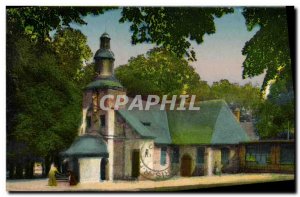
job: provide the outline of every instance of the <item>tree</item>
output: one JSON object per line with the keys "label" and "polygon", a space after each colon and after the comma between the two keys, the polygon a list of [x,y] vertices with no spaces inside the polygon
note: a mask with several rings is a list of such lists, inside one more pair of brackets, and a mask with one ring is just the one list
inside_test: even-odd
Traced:
{"label": "tree", "polygon": [[[215,33],[214,17],[221,18],[224,14],[233,13],[233,8],[199,8],[161,7],[123,7],[120,22],[128,22],[132,23],[131,27],[132,33],[132,44],[147,42],[155,43],[159,46],[163,46],[170,51],[174,52],[179,57],[185,55],[191,60],[196,60],[195,52],[190,47],[190,41],[194,41],[198,44],[202,43],[204,34],[211,34]],[[49,32],[64,27],[68,27],[72,22],[83,25],[87,23],[81,18],[90,14],[97,15],[102,14],[107,10],[117,9],[117,7],[36,7],[27,7],[8,7],[7,12],[8,26],[16,28],[10,28],[11,33],[16,31],[25,32],[34,40],[43,41],[50,41]]]}
{"label": "tree", "polygon": [[193,87],[194,87],[190,94],[192,94],[196,95],[197,99],[201,101],[209,100],[213,99],[213,98],[211,94],[211,88],[208,84],[207,81],[204,81],[200,80],[199,83],[194,84]]}
{"label": "tree", "polygon": [[246,56],[246,58],[243,64],[243,78],[252,77],[262,74],[266,69],[266,75],[262,87],[263,88],[267,86],[269,81],[277,78],[278,77],[282,78],[287,77],[291,78],[291,63],[289,43],[288,34],[286,10],[285,8],[244,8],[243,13],[246,20],[246,24],[250,32],[256,25],[260,27],[259,31],[246,43],[241,53]]}
{"label": "tree", "polygon": [[276,81],[272,84],[270,88],[270,92],[268,95],[267,100],[259,106],[256,116],[257,116],[257,122],[256,126],[258,129],[258,131],[262,138],[269,138],[276,139],[280,138],[287,139],[287,133],[289,132],[290,138],[294,132],[295,124],[295,105],[293,88],[291,82],[286,81],[286,79],[281,79]]}
{"label": "tree", "polygon": [[115,72],[116,76],[125,87],[126,87],[128,95],[132,96],[138,94],[145,96],[152,94],[155,94],[160,96],[165,95],[169,95],[188,94],[192,92],[194,88],[199,83],[200,77],[195,71],[193,67],[189,65],[187,61],[179,58],[175,55],[169,52],[164,49],[159,49],[157,48],[152,50],[145,55],[140,55],[136,57],[129,60],[128,64],[116,68]]}
{"label": "tree", "polygon": [[252,30],[257,24],[260,28],[253,38],[246,43],[242,52],[246,57],[242,67],[244,67],[243,74],[243,78],[256,76],[266,71],[266,75],[262,87],[263,91],[269,84],[270,88],[270,92],[266,100],[259,106],[256,114],[257,118],[257,122],[256,126],[261,137],[264,138],[278,138],[282,133],[293,130],[294,126],[295,109],[294,100],[293,81],[291,69],[291,61],[289,43],[286,8],[244,8],[243,14],[246,20],[246,24],[249,30]]}
{"label": "tree", "polygon": [[259,105],[262,101],[262,96],[260,92],[259,88],[253,87],[251,83],[248,83],[242,86],[238,84],[234,84],[230,83],[227,79],[223,79],[218,82],[214,82],[211,88],[211,98],[216,99],[224,99],[228,104],[232,103],[236,105],[244,108],[251,111],[255,111]]}
{"label": "tree", "polygon": [[81,88],[86,85],[86,78],[90,78],[90,66],[84,67],[83,61],[89,59],[91,55],[90,49],[86,44],[86,37],[77,31],[66,28],[58,31],[54,37],[54,41],[47,44],[39,42],[32,42],[31,36],[24,34],[12,34],[8,33],[7,40],[7,78],[9,83],[7,85],[7,113],[9,118],[7,126],[8,154],[8,163],[11,170],[16,166],[16,178],[22,178],[23,167],[26,168],[26,177],[32,177],[33,162],[40,158],[44,158],[46,163],[46,172],[51,162],[56,160],[58,153],[69,146],[77,135],[81,117],[81,105],[82,99]]}
{"label": "tree", "polygon": [[98,15],[103,13],[108,10],[115,9],[114,7],[58,7],[54,6],[50,7],[42,6],[29,6],[25,7],[7,7],[6,11],[7,13],[7,34],[20,33],[24,33],[30,36],[32,40],[43,41],[51,41],[49,33],[52,31],[65,27],[69,27],[71,23],[76,23],[82,25],[87,23],[81,18],[89,14]]}
{"label": "tree", "polygon": [[119,22],[131,22],[132,24],[130,28],[132,32],[132,44],[142,43],[147,42],[156,43],[157,46],[162,46],[168,50],[175,53],[180,58],[186,55],[189,60],[196,60],[196,56],[194,51],[189,47],[191,46],[190,41],[194,41],[198,44],[202,43],[204,34],[211,34],[215,33],[214,17],[221,18],[224,14],[233,13],[233,8],[208,8],[174,7],[125,7],[122,11],[122,16]]}
{"label": "tree", "polygon": [[[7,41],[6,45],[7,49],[7,165],[11,172],[10,177],[22,178],[24,167],[26,170],[26,177],[32,177],[33,162],[40,158],[44,158],[47,172],[51,162],[56,160],[58,153],[69,146],[75,138],[80,123],[81,115],[81,88],[85,86],[92,74],[90,66],[83,67],[85,62],[91,57],[91,49],[86,45],[87,39],[79,30],[74,30],[68,27],[71,22],[76,22],[80,24],[85,24],[81,17],[90,13],[99,14],[110,8],[47,7],[9,7],[7,10]],[[49,36],[49,31],[56,30],[53,41]],[[16,168],[16,174],[14,174],[14,168]]]}
{"label": "tree", "polygon": [[80,79],[79,73],[83,66],[92,56],[92,52],[87,43],[87,37],[80,32],[79,30],[75,30],[70,28],[64,28],[60,29],[55,33],[53,42],[51,47],[52,47],[58,58],[58,62],[61,68],[73,81],[76,77],[76,81]]}

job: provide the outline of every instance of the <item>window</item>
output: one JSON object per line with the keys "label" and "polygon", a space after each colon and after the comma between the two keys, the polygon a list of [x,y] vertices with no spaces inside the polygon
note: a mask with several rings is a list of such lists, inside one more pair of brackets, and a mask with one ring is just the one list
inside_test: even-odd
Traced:
{"label": "window", "polygon": [[293,145],[283,144],[285,145],[281,145],[280,150],[280,163],[283,164],[294,164],[294,156],[295,152],[294,147]]}
{"label": "window", "polygon": [[198,147],[197,150],[197,161],[196,159],[197,164],[204,164],[204,155],[205,151],[204,147]]}
{"label": "window", "polygon": [[165,165],[166,163],[166,157],[167,151],[167,147],[161,147],[161,154],[160,163],[161,165]]}
{"label": "window", "polygon": [[172,162],[175,163],[179,163],[179,147],[173,147],[172,156]]}
{"label": "window", "polygon": [[230,152],[228,148],[222,148],[221,151],[221,161],[222,165],[226,165],[229,164],[229,154]]}
{"label": "window", "polygon": [[106,124],[104,123],[106,123],[105,119],[105,115],[100,115],[100,127],[105,127]]}
{"label": "window", "polygon": [[86,122],[87,128],[90,128],[91,126],[91,116],[87,116],[86,118]]}
{"label": "window", "polygon": [[267,144],[257,144],[255,145],[251,145],[246,147],[246,162],[249,164],[256,164],[265,165],[268,163],[270,163],[270,146]]}
{"label": "window", "polygon": [[145,126],[151,126],[151,122],[145,122],[141,121],[141,123]]}

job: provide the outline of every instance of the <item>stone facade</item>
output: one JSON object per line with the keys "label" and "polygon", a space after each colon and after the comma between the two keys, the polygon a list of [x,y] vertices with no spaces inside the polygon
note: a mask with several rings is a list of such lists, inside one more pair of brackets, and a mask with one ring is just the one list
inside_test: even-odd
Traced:
{"label": "stone facade", "polygon": [[80,158],[78,159],[79,167],[79,175],[80,173],[79,181],[82,182],[99,182],[100,180],[100,164],[101,158]]}

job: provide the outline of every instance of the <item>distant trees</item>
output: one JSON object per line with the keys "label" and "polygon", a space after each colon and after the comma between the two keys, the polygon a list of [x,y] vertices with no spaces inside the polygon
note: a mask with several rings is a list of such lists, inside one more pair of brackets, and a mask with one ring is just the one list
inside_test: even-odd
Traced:
{"label": "distant trees", "polygon": [[259,88],[258,87],[254,87],[251,83],[248,83],[242,86],[238,84],[234,83],[233,84],[228,81],[229,80],[223,79],[218,82],[214,82],[211,87],[211,90],[212,98],[221,98],[227,101],[227,103],[234,103],[247,109],[252,110],[257,109],[258,105],[262,102],[262,96]]}
{"label": "distant trees", "polygon": [[242,86],[238,84],[233,84],[225,79],[213,83],[210,87],[206,81],[202,81],[198,73],[196,73],[193,67],[189,65],[185,59],[179,58],[171,52],[164,49],[157,49],[150,50],[146,55],[140,55],[129,60],[128,64],[116,68],[115,75],[126,88],[129,95],[133,95],[140,94],[145,96],[150,94],[163,95],[195,94],[200,101],[214,99],[223,99],[228,103],[233,103],[236,105],[241,106],[249,110],[256,110],[262,101],[261,93],[259,88],[253,86],[249,83]]}
{"label": "distant trees", "polygon": [[149,51],[147,54],[138,56],[129,60],[128,64],[118,67],[115,71],[115,75],[126,88],[128,92],[128,95],[133,95],[140,94],[144,96],[151,94],[160,95],[170,95],[188,94],[194,91],[194,89],[199,83],[200,77],[195,71],[193,67],[189,65],[187,61],[178,57],[172,53],[169,52],[164,49],[155,48],[155,49]]}

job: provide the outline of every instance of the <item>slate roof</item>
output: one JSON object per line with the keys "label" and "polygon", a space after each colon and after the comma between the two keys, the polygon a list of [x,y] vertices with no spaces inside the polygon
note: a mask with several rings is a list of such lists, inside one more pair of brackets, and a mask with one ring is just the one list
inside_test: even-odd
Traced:
{"label": "slate roof", "polygon": [[[140,111],[135,108],[131,111],[125,110],[119,110],[118,113],[128,122],[130,126],[138,132],[141,136],[154,138],[155,143],[184,145],[199,144],[237,144],[241,142],[246,142],[249,140],[247,134],[241,127],[230,110],[225,101],[221,100],[214,100],[210,101],[204,101],[197,105],[200,106],[200,111],[188,111],[190,110],[180,111],[176,110],[160,111],[158,107],[152,108],[148,111]],[[145,126],[142,122],[150,124]]]}
{"label": "slate roof", "polygon": [[136,132],[142,136],[148,138],[154,138],[154,142],[156,143],[163,144],[168,144],[172,143],[169,131],[167,115],[166,111],[161,111],[157,106],[153,106],[151,110],[147,111],[139,110],[135,108],[131,111],[127,110],[119,110],[118,112],[126,121],[130,126],[136,130]]}
{"label": "slate roof", "polygon": [[85,135],[77,137],[70,147],[65,151],[60,154],[63,156],[76,156],[78,157],[83,156],[81,157],[87,156],[91,156],[108,157],[108,153],[106,144],[101,137],[97,136],[89,135]]}
{"label": "slate roof", "polygon": [[94,57],[95,60],[100,59],[110,59],[114,60],[115,59],[114,57],[114,53],[109,49],[101,49],[101,48],[97,50]]}
{"label": "slate roof", "polygon": [[108,88],[115,89],[123,89],[123,87],[117,80],[107,79],[99,79],[97,80],[96,80],[88,84],[85,89],[89,89],[100,88],[104,89]]}

